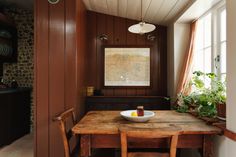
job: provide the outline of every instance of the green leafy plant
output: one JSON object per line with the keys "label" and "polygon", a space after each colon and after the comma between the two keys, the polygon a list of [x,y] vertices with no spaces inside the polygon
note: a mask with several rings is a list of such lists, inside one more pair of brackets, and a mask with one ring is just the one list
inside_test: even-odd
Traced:
{"label": "green leafy plant", "polygon": [[182,112],[187,112],[192,111],[190,112],[195,112],[200,116],[215,117],[217,113],[217,112],[216,108],[217,104],[225,104],[226,100],[226,83],[219,80],[215,74],[213,73],[204,73],[200,71],[195,71],[192,78],[190,82],[190,86],[192,87],[192,91],[190,94],[186,95],[179,93],[178,95],[177,108],[176,106],[177,111]]}

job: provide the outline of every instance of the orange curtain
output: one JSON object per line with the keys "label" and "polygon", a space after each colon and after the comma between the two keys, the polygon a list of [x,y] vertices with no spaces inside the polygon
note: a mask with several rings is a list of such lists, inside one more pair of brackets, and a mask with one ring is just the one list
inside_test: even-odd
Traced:
{"label": "orange curtain", "polygon": [[177,85],[177,90],[176,92],[177,94],[181,92],[185,95],[190,93],[191,88],[189,87],[188,86],[189,82],[191,78],[192,70],[193,59],[194,53],[194,46],[195,42],[196,30],[197,21],[196,21],[192,23],[190,27],[190,41],[189,46],[185,55],[185,56],[182,68],[180,75],[178,84]]}

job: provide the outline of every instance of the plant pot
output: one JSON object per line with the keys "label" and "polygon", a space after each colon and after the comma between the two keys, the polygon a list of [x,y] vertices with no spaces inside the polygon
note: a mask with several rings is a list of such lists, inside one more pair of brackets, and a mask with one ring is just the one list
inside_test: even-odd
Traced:
{"label": "plant pot", "polygon": [[219,103],[221,104],[217,104],[217,116],[220,120],[221,119],[225,120],[226,118],[226,104],[224,103]]}

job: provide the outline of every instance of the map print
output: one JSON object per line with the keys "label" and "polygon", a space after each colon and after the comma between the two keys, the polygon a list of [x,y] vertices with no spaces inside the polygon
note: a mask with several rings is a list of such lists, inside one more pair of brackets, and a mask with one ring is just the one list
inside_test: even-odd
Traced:
{"label": "map print", "polygon": [[105,86],[150,86],[150,48],[105,48]]}

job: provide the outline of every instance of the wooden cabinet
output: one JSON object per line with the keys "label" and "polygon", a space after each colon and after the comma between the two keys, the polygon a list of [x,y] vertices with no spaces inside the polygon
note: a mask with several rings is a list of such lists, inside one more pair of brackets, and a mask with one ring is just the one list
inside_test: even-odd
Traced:
{"label": "wooden cabinet", "polygon": [[170,101],[164,97],[162,96],[90,96],[86,97],[86,109],[87,111],[96,110],[124,110],[135,109],[140,105],[144,106],[145,109],[150,110],[169,110],[170,108]]}
{"label": "wooden cabinet", "polygon": [[30,88],[19,88],[15,89],[1,89],[0,92],[0,142],[0,146],[7,145],[11,143],[17,139],[30,132],[30,104],[31,100],[30,96],[31,90]]}

